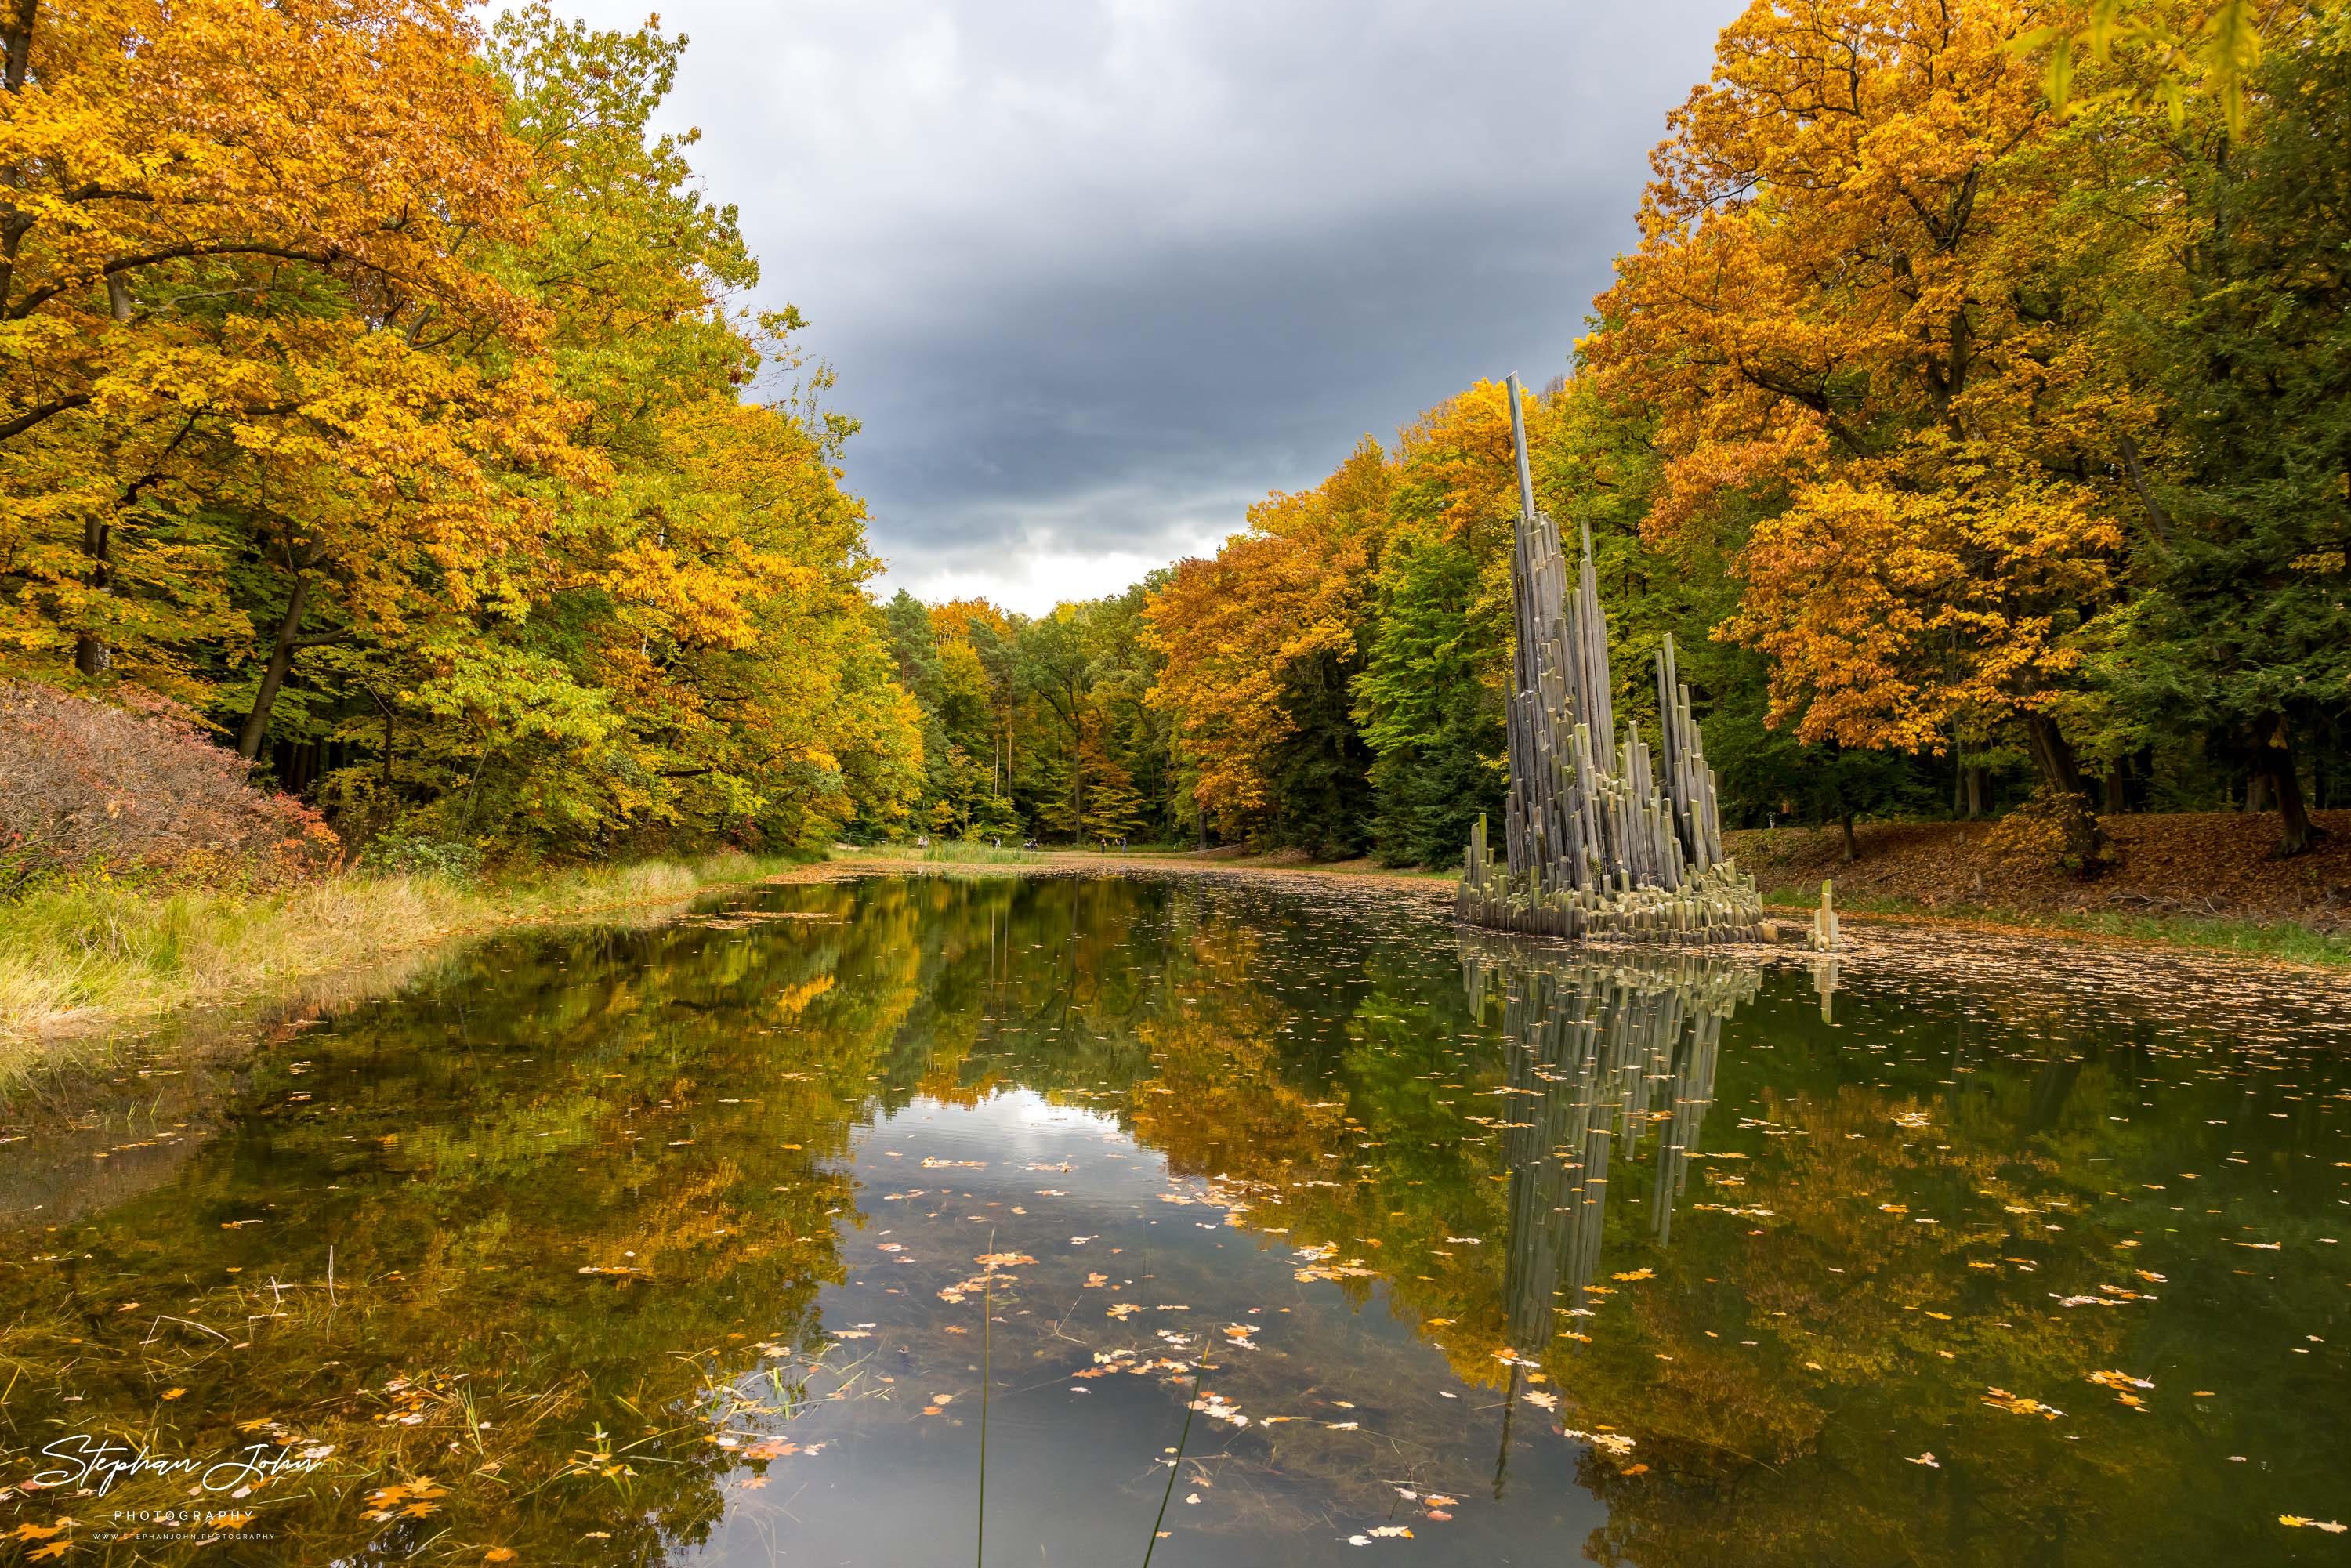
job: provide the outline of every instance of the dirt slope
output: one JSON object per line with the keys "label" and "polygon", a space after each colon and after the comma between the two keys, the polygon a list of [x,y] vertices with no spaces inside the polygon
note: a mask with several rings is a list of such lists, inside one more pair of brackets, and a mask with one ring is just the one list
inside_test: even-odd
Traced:
{"label": "dirt slope", "polygon": [[1727,833],[1728,846],[1767,892],[1816,892],[1821,879],[1833,878],[1846,899],[1898,898],[1937,910],[1994,907],[2022,912],[2102,912],[2299,921],[2323,932],[2351,929],[2351,810],[2314,814],[2332,834],[2307,854],[2285,862],[2270,858],[2276,834],[2276,817],[2231,812],[2116,816],[2101,819],[2116,847],[2119,864],[2095,881],[2077,881],[2061,871],[2004,855],[1987,842],[1991,823],[1867,824],[1858,828],[1859,858],[1844,864],[1837,830],[1750,830]]}

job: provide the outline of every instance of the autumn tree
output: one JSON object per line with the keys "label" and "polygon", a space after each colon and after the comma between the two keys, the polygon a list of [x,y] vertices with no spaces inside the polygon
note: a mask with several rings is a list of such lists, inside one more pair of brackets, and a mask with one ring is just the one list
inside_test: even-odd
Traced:
{"label": "autumn tree", "polygon": [[[1379,854],[1392,863],[1457,863],[1478,815],[1496,811],[1507,785],[1502,717],[1512,629],[1511,543],[1519,503],[1507,392],[1500,384],[1482,382],[1439,404],[1399,434],[1390,502],[1391,530],[1377,570],[1375,612],[1364,668],[1354,684],[1354,716],[1375,758],[1369,772],[1377,792]],[[1549,402],[1527,399],[1530,443],[1540,448],[1556,423]]]}
{"label": "autumn tree", "polygon": [[1148,640],[1165,663],[1146,700],[1175,720],[1175,738],[1190,770],[1195,811],[1229,834],[1247,832],[1321,851],[1357,852],[1368,838],[1368,754],[1353,724],[1352,682],[1362,667],[1364,623],[1384,534],[1391,473],[1379,444],[1366,437],[1321,487],[1293,495],[1277,494],[1249,508],[1248,531],[1231,537],[1214,559],[1182,561],[1144,611]]}
{"label": "autumn tree", "polygon": [[1737,559],[1747,586],[1729,632],[1771,657],[1774,718],[1841,747],[1940,753],[1955,722],[1989,716],[2021,725],[2045,789],[2063,802],[2070,853],[2088,867],[2105,850],[2059,711],[2083,664],[2074,632],[2108,601],[2126,538],[2120,453],[2153,423],[2152,402],[2116,380],[2096,340],[2117,288],[2137,279],[2163,195],[2134,153],[2080,130],[2061,134],[2033,68],[2011,47],[2028,17],[2021,8],[1840,0],[1792,7],[1756,4],[1721,35],[1714,78],[1673,115],[1642,210],[1643,241],[1599,306],[1606,325],[1584,349],[1610,395],[1654,407],[1668,467],[1649,526],[1660,537],[1698,527],[1732,493],[1774,498]]}
{"label": "autumn tree", "polygon": [[678,837],[818,842],[852,821],[902,817],[916,791],[917,715],[878,653],[862,506],[840,488],[839,450],[856,426],[822,405],[831,377],[793,351],[794,312],[749,315],[736,301],[758,277],[731,211],[703,197],[684,153],[695,138],[651,130],[685,40],[560,23],[543,4],[504,16],[488,37],[434,0],[359,0],[286,10],[112,5],[9,8],[0,209],[0,647],[16,668],[171,690],[210,713],[245,754],[315,793],[358,836],[391,830],[569,853]]}
{"label": "autumn tree", "polygon": [[101,4],[10,6],[0,29],[5,61],[0,141],[0,569],[9,586],[4,635],[22,666],[121,675],[190,693],[188,641],[234,637],[240,615],[225,596],[227,561],[246,551],[284,559],[287,591],[256,628],[264,668],[252,706],[262,722],[315,602],[314,573],[359,549],[384,557],[352,568],[344,620],[381,613],[390,578],[422,571],[434,597],[466,606],[518,604],[509,565],[546,514],[512,473],[593,481],[566,441],[572,413],[538,349],[545,319],[526,295],[495,275],[492,253],[526,234],[527,152],[507,131],[498,85],[476,61],[477,35],[457,9],[431,0],[370,0],[268,10],[216,4]]}

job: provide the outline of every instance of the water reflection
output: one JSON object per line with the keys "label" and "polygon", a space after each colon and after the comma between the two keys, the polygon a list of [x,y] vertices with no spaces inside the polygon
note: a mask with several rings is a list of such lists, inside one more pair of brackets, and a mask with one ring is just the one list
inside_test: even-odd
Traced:
{"label": "water reflection", "polygon": [[1461,939],[1466,986],[1473,1013],[1484,1012],[1490,996],[1500,998],[1510,1121],[1504,1124],[1510,1185],[1507,1328],[1513,1345],[1544,1347],[1557,1330],[1556,1314],[1591,1315],[1589,1291],[1600,1265],[1611,1151],[1620,1145],[1633,1155],[1646,1137],[1656,1140],[1651,1211],[1656,1241],[1669,1241],[1674,1201],[1683,1193],[1711,1101],[1722,1023],[1741,1002],[1751,1001],[1762,982],[1759,964],[1680,953],[1592,955],[1463,932]]}
{"label": "water reflection", "polygon": [[[1349,1561],[1352,1538],[1452,1561],[1678,1564],[2314,1560],[2333,1539],[2276,1516],[2344,1517],[2346,1171],[2345,1028],[2308,988],[2147,988],[2147,967],[1999,971],[1998,949],[1846,957],[1832,1020],[1825,972],[1684,954],[1595,954],[1452,932],[1443,911],[1375,888],[1320,893],[1197,882],[998,879],[786,887],[663,930],[554,933],[480,947],[402,995],[289,1020],[249,1063],[198,1093],[172,1061],[8,1110],[0,1171],[0,1538],[95,1560],[394,1561],[909,1563],[972,1552],[982,1389],[991,1407],[987,1563],[1139,1561],[1195,1388],[1200,1391],[1156,1564]],[[57,1467],[42,1449],[79,1432],[185,1453],[327,1450],[317,1470],[204,1500],[269,1537],[203,1548],[204,1522],[101,1541],[111,1511],[187,1506],[184,1479],[127,1477],[103,1499],[22,1484]]]}

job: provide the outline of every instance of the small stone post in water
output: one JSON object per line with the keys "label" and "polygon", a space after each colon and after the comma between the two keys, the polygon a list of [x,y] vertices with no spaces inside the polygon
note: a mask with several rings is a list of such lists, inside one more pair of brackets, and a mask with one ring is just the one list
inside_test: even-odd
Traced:
{"label": "small stone post in water", "polygon": [[1815,915],[1811,945],[1815,951],[1835,951],[1841,946],[1840,927],[1833,902],[1833,880],[1824,880],[1822,889],[1821,904]]}

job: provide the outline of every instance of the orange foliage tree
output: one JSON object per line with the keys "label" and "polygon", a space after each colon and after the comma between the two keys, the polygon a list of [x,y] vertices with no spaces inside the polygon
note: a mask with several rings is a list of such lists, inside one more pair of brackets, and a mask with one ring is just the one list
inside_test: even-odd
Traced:
{"label": "orange foliage tree", "polygon": [[1583,348],[1608,394],[1654,409],[1668,465],[1647,526],[1659,537],[1721,522],[1734,495],[1764,506],[1738,560],[1747,592],[1726,632],[1771,655],[1772,714],[1806,741],[1938,753],[1958,723],[2022,722],[2044,785],[2065,801],[2070,850],[2087,864],[2104,847],[2056,713],[2082,663],[2075,633],[2111,595],[2125,539],[2117,460],[2152,425],[2153,411],[2122,384],[2098,338],[2115,291],[2139,281],[2160,204],[2126,143],[2058,124],[2034,67],[2011,46],[2032,16],[2012,3],[1952,7],[1921,0],[1830,0],[1788,6],[1760,0],[1721,34],[1713,78],[1673,115],[1642,210],[1643,242],[1598,305],[1604,325]]}
{"label": "orange foliage tree", "polygon": [[1248,531],[1232,536],[1214,558],[1185,560],[1145,608],[1146,638],[1165,662],[1145,701],[1175,716],[1177,742],[1190,765],[1196,810],[1230,833],[1263,816],[1275,802],[1270,773],[1276,749],[1300,734],[1307,708],[1346,707],[1350,680],[1362,661],[1359,636],[1385,532],[1392,471],[1378,444],[1367,436],[1331,476],[1312,491],[1275,495],[1249,508]]}

